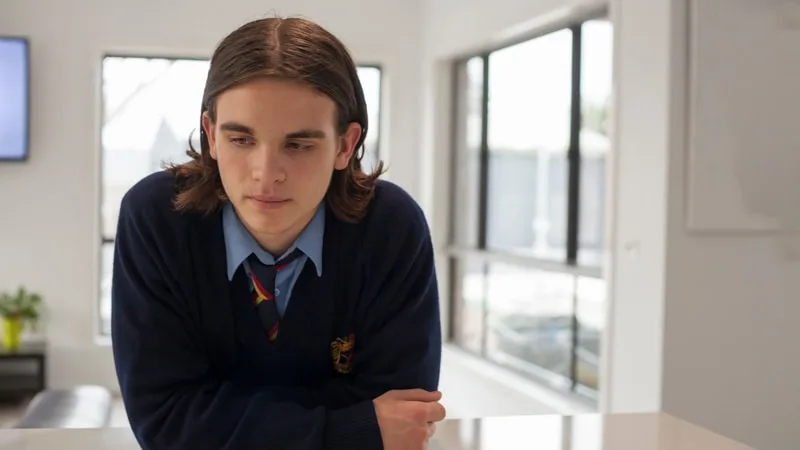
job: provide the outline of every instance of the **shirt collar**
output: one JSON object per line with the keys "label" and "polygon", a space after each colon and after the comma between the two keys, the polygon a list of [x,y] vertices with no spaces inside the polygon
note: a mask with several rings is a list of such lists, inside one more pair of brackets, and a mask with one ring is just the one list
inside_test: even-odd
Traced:
{"label": "shirt collar", "polygon": [[[229,202],[224,206],[222,215],[224,236],[226,248],[227,271],[228,279],[232,280],[236,271],[249,255],[254,253],[264,264],[273,265],[276,259],[269,253],[263,250],[247,230],[237,216],[231,203]],[[295,248],[299,248],[311,261],[314,265],[318,276],[322,276],[322,254],[325,223],[325,205],[321,203],[310,221],[293,245],[289,248],[285,254],[292,252]]]}

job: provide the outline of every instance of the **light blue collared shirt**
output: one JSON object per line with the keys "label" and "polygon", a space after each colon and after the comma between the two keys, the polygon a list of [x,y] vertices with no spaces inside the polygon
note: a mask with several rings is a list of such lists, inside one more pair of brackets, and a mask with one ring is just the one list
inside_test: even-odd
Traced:
{"label": "light blue collared shirt", "polygon": [[[307,260],[311,260],[315,266],[317,275],[322,277],[322,252],[325,222],[325,207],[323,202],[318,208],[312,219],[295,242],[281,257],[288,255],[297,247],[304,253],[277,274],[276,283],[276,305],[280,314],[283,315],[295,284]],[[249,276],[249,268],[245,261],[253,252],[263,264],[272,265],[277,261],[274,256],[262,248],[250,234],[238,218],[231,203],[227,202],[223,210],[223,229],[226,248],[227,270],[228,279],[232,280],[236,271],[244,263]]]}

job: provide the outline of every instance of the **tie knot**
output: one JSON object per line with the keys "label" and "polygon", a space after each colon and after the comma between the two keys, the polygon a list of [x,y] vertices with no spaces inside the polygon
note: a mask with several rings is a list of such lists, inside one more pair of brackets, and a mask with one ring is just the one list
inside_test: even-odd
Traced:
{"label": "tie knot", "polygon": [[304,254],[300,249],[296,248],[292,252],[287,255],[276,262],[275,266],[278,271],[298,258]]}
{"label": "tie knot", "polygon": [[282,258],[277,260],[273,265],[264,264],[253,252],[248,258],[251,265],[261,266],[265,266],[276,271],[280,271],[292,262],[304,254],[299,248],[295,248],[293,251]]}

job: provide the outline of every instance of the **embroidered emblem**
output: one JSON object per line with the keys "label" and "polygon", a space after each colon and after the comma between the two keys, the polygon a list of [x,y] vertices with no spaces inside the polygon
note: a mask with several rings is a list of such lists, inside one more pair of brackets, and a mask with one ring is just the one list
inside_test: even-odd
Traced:
{"label": "embroidered emblem", "polygon": [[333,366],[335,371],[345,374],[350,372],[352,369],[354,342],[354,334],[351,334],[345,338],[340,337],[331,342],[331,351]]}

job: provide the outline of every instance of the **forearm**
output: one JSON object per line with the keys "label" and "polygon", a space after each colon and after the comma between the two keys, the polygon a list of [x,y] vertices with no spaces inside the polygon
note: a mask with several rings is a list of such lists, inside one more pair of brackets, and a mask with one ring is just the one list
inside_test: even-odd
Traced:
{"label": "forearm", "polygon": [[265,389],[253,390],[240,388],[229,382],[180,387],[168,393],[161,391],[151,392],[123,384],[123,395],[133,431],[143,449],[180,448],[236,449],[260,446],[267,448],[289,448],[301,450],[324,450],[359,448],[379,450],[381,446],[381,438],[371,400],[340,409],[329,409],[322,406],[304,406],[290,400],[282,393]]}
{"label": "forearm", "polygon": [[395,389],[422,389],[433,391],[438,389],[442,347],[441,322],[438,287],[432,242],[421,210],[410,200],[395,199],[403,213],[401,217],[388,211],[375,212],[374,234],[366,236],[364,248],[381,250],[367,253],[362,268],[365,285],[360,291],[363,297],[358,313],[359,325],[355,334],[356,345],[353,372],[360,389],[373,395]]}

